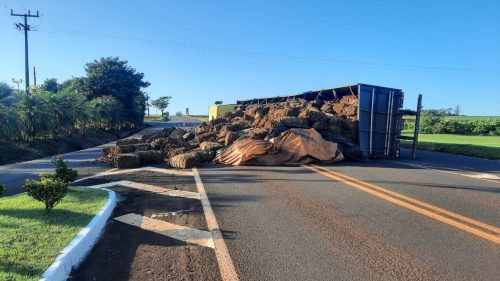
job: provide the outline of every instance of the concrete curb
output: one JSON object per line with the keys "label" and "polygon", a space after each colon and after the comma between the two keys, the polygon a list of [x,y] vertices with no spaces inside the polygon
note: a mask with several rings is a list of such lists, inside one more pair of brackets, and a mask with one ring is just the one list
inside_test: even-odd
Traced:
{"label": "concrete curb", "polygon": [[106,188],[101,189],[108,191],[109,196],[103,207],[99,211],[87,226],[80,231],[77,235],[61,252],[54,262],[44,273],[39,281],[62,281],[68,278],[73,268],[80,264],[97,241],[106,224],[107,221],[116,205],[116,193]]}

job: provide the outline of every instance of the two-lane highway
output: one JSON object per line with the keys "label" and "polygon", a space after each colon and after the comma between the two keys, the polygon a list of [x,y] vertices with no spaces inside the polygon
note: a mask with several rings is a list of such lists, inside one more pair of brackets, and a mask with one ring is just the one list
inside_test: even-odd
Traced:
{"label": "two-lane highway", "polygon": [[[500,273],[500,184],[432,169],[405,165],[407,160],[393,161],[372,161],[364,163],[344,163],[323,167],[227,167],[223,169],[207,165],[200,172],[234,264],[241,280],[497,280]],[[463,165],[470,160],[479,161],[493,173],[499,171],[497,162],[493,161],[462,158]]]}

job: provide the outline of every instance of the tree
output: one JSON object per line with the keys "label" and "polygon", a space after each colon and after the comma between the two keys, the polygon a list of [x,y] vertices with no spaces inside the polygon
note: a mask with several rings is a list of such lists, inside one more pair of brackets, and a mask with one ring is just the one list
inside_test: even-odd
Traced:
{"label": "tree", "polygon": [[137,124],[143,121],[145,106],[144,94],[141,89],[148,87],[150,83],[144,80],[144,74],[136,71],[135,69],[129,66],[127,61],[122,61],[117,57],[109,57],[96,60],[91,63],[86,64],[85,69],[87,76],[84,80],[80,90],[86,95],[88,101],[96,98],[106,96],[114,97],[124,108],[125,113],[123,117],[132,124]]}
{"label": "tree", "polygon": [[48,80],[47,78],[41,86],[42,90],[50,92],[55,93],[59,92],[60,85],[58,83],[56,78],[49,78]]}
{"label": "tree", "polygon": [[454,115],[459,116],[461,112],[460,106],[458,105],[457,104],[454,110]]}
{"label": "tree", "polygon": [[81,93],[81,94],[85,93],[86,87],[86,77],[74,77],[72,78],[67,80],[63,82],[59,85],[59,89],[60,91],[67,90],[72,91],[76,93]]}
{"label": "tree", "polygon": [[14,92],[13,88],[6,83],[4,82],[0,82],[0,107],[1,105],[8,106],[12,106],[15,102]]}
{"label": "tree", "polygon": [[157,108],[161,111],[162,117],[164,114],[164,112],[167,107],[168,107],[171,97],[172,96],[162,96],[164,97],[160,97],[157,99],[152,101],[151,104],[153,106]]}

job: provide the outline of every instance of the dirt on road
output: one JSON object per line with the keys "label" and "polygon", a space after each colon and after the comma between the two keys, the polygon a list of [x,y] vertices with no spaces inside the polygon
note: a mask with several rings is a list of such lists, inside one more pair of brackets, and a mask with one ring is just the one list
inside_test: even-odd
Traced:
{"label": "dirt on road", "polygon": [[[210,248],[188,243],[130,225],[113,219],[131,213],[201,230],[207,230],[203,211],[200,200],[169,196],[156,192],[145,191],[128,187],[117,186],[109,188],[116,192],[118,199],[118,203],[99,241],[86,259],[71,275],[70,280],[205,280],[220,280],[219,272],[214,250]],[[167,175],[149,171],[143,171],[88,179],[77,184],[87,186],[125,180],[152,185],[167,189],[180,190],[196,192],[195,182],[192,176]]]}

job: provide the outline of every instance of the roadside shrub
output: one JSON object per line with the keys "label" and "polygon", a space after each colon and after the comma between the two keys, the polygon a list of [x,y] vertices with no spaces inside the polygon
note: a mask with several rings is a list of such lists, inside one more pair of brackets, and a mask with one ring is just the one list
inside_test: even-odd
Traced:
{"label": "roadside shrub", "polygon": [[23,186],[28,195],[36,200],[43,202],[45,206],[46,211],[48,212],[58,204],[65,196],[67,192],[68,188],[68,183],[52,175],[48,174],[42,174],[40,181],[32,180],[26,180]]}
{"label": "roadside shrub", "polygon": [[53,158],[52,161],[56,167],[55,169],[55,173],[54,177],[59,179],[67,183],[74,181],[77,177],[78,175],[77,171],[67,166],[67,161],[64,161],[64,159],[62,155],[58,155]]}
{"label": "roadside shrub", "polygon": [[2,196],[2,195],[5,191],[5,184],[1,183],[0,184],[0,196]]}
{"label": "roadside shrub", "polygon": [[432,115],[424,115],[422,119],[420,127],[420,132],[430,134],[449,134],[472,135],[500,135],[500,120],[496,119],[476,120],[448,120],[438,116]]}
{"label": "roadside shrub", "polygon": [[440,133],[441,127],[442,118],[437,116],[433,116],[431,115],[429,116],[423,116],[420,126],[420,131],[421,133],[434,134]]}
{"label": "roadside shrub", "polygon": [[414,130],[415,128],[415,122],[412,122],[406,121],[404,122],[403,123],[403,130]]}

